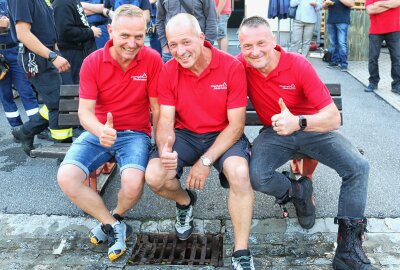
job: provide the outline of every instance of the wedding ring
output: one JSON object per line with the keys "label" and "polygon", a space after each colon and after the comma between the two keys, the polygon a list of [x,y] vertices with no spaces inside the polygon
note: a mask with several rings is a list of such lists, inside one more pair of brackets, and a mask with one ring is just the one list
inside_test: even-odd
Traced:
{"label": "wedding ring", "polygon": [[276,127],[278,127],[277,122],[276,120],[274,123],[275,128]]}

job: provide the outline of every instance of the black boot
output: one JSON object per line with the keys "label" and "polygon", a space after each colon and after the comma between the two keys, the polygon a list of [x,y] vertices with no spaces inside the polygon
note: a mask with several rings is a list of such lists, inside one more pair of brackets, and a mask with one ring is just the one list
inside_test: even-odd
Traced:
{"label": "black boot", "polygon": [[375,270],[379,269],[373,266],[372,266],[370,261],[367,257],[362,248],[362,242],[365,238],[364,233],[366,232],[367,220],[366,218],[356,220],[344,219],[339,219],[335,218],[335,224],[339,223],[337,242],[337,247],[333,261],[333,268],[336,270]]}
{"label": "black boot", "polygon": [[[313,196],[313,192],[312,181],[304,176],[297,180],[294,180],[288,177],[291,183],[291,187],[288,191],[282,198],[276,199],[276,202],[281,205],[283,205],[290,201],[294,204],[299,223],[303,228],[308,229],[312,228],[314,226],[316,217],[315,212],[315,204]],[[285,215],[285,207],[284,209],[284,217]]]}
{"label": "black boot", "polygon": [[34,149],[33,143],[35,134],[29,135],[25,133],[24,134],[23,127],[19,127],[12,130],[12,135],[14,136],[15,140],[17,140],[21,143],[23,150],[28,156],[33,157],[30,152]]}

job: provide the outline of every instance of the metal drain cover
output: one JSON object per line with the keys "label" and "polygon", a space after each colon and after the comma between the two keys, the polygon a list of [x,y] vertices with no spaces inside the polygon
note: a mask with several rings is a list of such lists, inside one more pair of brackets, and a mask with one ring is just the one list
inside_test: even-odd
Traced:
{"label": "metal drain cover", "polygon": [[175,234],[140,234],[134,247],[132,255],[128,263],[132,265],[209,265],[217,267],[223,266],[223,234],[193,234],[189,239],[182,241],[176,238]]}

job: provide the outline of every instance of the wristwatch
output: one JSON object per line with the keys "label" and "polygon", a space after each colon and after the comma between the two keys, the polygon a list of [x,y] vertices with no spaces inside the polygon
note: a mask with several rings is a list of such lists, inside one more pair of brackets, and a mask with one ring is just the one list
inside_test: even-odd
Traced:
{"label": "wristwatch", "polygon": [[211,167],[213,163],[209,158],[203,155],[200,159],[201,159],[203,165],[206,166]]}
{"label": "wristwatch", "polygon": [[47,59],[48,61],[53,62],[58,56],[58,54],[56,52],[52,51],[51,52],[50,50],[49,55]]}
{"label": "wristwatch", "polygon": [[300,115],[299,118],[299,122],[300,130],[304,130],[307,126],[307,119],[302,115]]}

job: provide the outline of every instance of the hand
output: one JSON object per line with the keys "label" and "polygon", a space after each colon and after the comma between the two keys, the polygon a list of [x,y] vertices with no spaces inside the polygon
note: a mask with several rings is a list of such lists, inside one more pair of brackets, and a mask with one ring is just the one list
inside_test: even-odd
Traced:
{"label": "hand", "polygon": [[282,98],[280,98],[278,102],[281,110],[281,114],[276,114],[271,117],[272,124],[273,128],[278,134],[278,135],[282,135],[284,136],[289,135],[296,131],[300,129],[299,123],[298,121],[298,117],[293,115],[286,106]]}
{"label": "hand", "polygon": [[172,150],[173,143],[172,142],[172,137],[170,136],[168,136],[167,141],[163,147],[160,155],[161,162],[166,170],[176,170],[178,161],[178,156],[177,152]]}
{"label": "hand", "polygon": [[101,29],[95,26],[91,26],[91,28],[93,32],[95,38],[96,38],[100,37],[102,33]]}
{"label": "hand", "polygon": [[100,139],[100,144],[105,147],[110,147],[115,143],[117,136],[117,132],[113,127],[113,117],[110,111],[107,114],[107,120],[102,129],[100,134],[99,141]]}
{"label": "hand", "polygon": [[310,5],[313,7],[316,7],[317,6],[317,2],[316,1],[312,1],[311,3],[310,1]]}
{"label": "hand", "polygon": [[9,26],[9,19],[5,16],[1,16],[0,21],[0,28],[8,28]]}
{"label": "hand", "polygon": [[211,167],[203,165],[201,161],[202,160],[198,160],[192,167],[188,175],[186,182],[186,187],[193,190],[194,189],[202,190],[204,188],[206,179],[210,172],[211,168]]}
{"label": "hand", "polygon": [[70,69],[70,65],[68,61],[60,55],[58,55],[52,63],[54,64],[54,65],[58,70],[61,73],[68,71]]}

